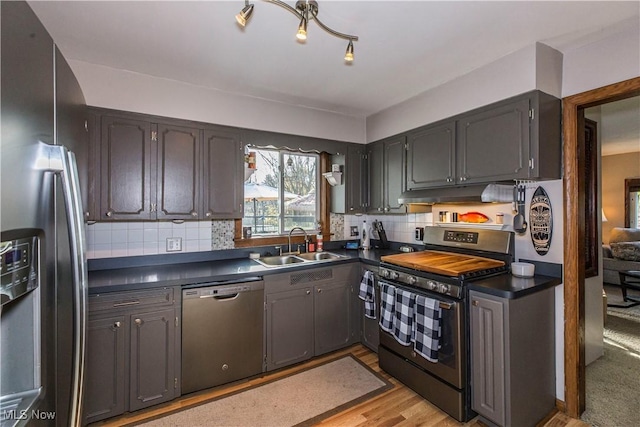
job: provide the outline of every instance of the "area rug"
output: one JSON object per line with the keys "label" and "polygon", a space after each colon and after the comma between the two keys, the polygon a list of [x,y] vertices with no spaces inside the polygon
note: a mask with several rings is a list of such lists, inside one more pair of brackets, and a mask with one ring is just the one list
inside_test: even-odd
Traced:
{"label": "area rug", "polygon": [[394,386],[353,356],[349,355],[283,378],[210,401],[137,425],[148,427],[203,426],[304,426],[313,424],[358,403],[364,401]]}
{"label": "area rug", "polygon": [[582,420],[594,426],[601,427],[617,427],[636,426],[640,425],[640,362],[640,317],[635,309],[615,309],[609,308],[607,314],[607,320],[604,332],[604,355],[594,362],[586,367],[586,410],[582,416]]}

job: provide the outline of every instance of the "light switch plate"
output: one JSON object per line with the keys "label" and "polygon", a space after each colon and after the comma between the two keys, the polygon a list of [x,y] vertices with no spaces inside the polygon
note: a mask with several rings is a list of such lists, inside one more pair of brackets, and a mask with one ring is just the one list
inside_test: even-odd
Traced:
{"label": "light switch plate", "polygon": [[168,238],[166,239],[167,243],[166,250],[167,252],[182,251],[182,238],[180,237],[176,237],[174,238]]}

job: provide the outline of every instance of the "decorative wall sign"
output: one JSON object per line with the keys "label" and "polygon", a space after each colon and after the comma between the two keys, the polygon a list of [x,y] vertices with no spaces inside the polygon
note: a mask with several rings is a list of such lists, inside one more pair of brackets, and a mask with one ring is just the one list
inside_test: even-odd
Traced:
{"label": "decorative wall sign", "polygon": [[552,210],[549,196],[542,187],[538,187],[534,193],[531,200],[529,216],[530,226],[530,231],[533,245],[536,251],[540,255],[545,255],[548,253],[552,237]]}

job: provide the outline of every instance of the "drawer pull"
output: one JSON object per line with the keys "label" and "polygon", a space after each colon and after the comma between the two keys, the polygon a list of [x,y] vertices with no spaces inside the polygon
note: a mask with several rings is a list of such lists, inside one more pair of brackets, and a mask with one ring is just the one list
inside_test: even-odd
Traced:
{"label": "drawer pull", "polygon": [[121,326],[121,322],[118,321],[114,323],[113,327],[114,329],[122,327]]}
{"label": "drawer pull", "polygon": [[138,325],[141,325],[143,323],[141,319],[140,318],[136,318],[134,322]]}
{"label": "drawer pull", "polygon": [[134,301],[130,301],[118,303],[113,304],[113,307],[117,307],[130,306],[141,304],[140,303],[139,299]]}

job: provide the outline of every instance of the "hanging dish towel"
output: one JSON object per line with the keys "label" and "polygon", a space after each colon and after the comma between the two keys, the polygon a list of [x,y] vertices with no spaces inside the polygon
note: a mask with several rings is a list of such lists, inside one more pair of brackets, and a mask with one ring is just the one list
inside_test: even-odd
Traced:
{"label": "hanging dish towel", "polygon": [[441,310],[437,300],[420,295],[416,295],[415,306],[415,325],[414,348],[416,352],[432,362],[437,362],[440,336]]}
{"label": "hanging dish towel", "polygon": [[397,287],[395,297],[395,310],[393,334],[396,340],[401,344],[408,347],[411,344],[414,332],[414,316],[415,294]]}
{"label": "hanging dish towel", "polygon": [[374,274],[372,271],[366,270],[361,281],[359,291],[359,298],[364,301],[364,310],[365,317],[373,319],[377,319],[376,310],[375,297],[374,278]]}
{"label": "hanging dish towel", "polygon": [[380,324],[381,329],[393,334],[393,324],[395,300],[395,296],[396,288],[393,286],[384,282],[379,282],[380,286],[380,296],[381,300],[380,305],[380,311],[381,311],[379,324]]}

